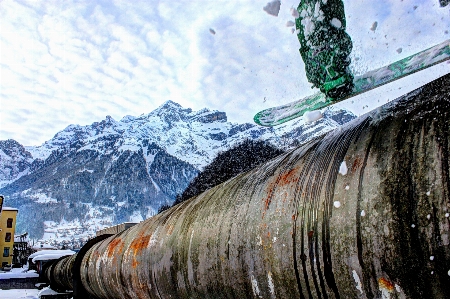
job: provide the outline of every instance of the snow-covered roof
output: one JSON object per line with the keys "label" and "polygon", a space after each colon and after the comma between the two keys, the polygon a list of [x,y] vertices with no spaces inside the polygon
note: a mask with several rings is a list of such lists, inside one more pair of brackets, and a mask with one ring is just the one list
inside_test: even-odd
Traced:
{"label": "snow-covered roof", "polygon": [[21,235],[15,235],[14,238],[14,242],[28,242],[31,240],[27,237],[29,236],[21,237]]}
{"label": "snow-covered roof", "polygon": [[51,245],[45,244],[43,244],[39,246],[34,246],[33,249],[36,250],[41,251],[46,249],[55,250],[58,248],[56,247]]}
{"label": "snow-covered roof", "polygon": [[32,260],[33,263],[36,263],[37,261],[54,260],[58,259],[64,256],[69,256],[74,254],[76,252],[71,252],[73,253],[62,253],[46,254],[35,256]]}
{"label": "snow-covered roof", "polygon": [[35,257],[42,255],[58,255],[56,254],[71,255],[75,253],[75,252],[71,250],[41,250],[43,251],[39,251],[32,254],[27,258],[31,259],[29,258],[33,259]]}
{"label": "snow-covered roof", "polygon": [[17,208],[7,207],[2,207],[2,211],[17,211],[18,213],[18,209]]}

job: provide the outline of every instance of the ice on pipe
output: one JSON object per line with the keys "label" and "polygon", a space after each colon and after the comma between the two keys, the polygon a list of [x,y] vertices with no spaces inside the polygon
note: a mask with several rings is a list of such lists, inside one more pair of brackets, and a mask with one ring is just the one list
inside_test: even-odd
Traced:
{"label": "ice on pipe", "polygon": [[340,166],[339,171],[340,174],[342,175],[346,175],[348,171],[348,169],[345,161],[343,161]]}
{"label": "ice on pipe", "polygon": [[292,27],[296,24],[292,21],[290,20],[286,22],[286,27]]}
{"label": "ice on pipe", "polygon": [[315,111],[311,111],[307,112],[304,114],[305,120],[307,123],[311,123],[316,121],[324,117],[321,111],[317,110]]}
{"label": "ice on pipe", "polygon": [[342,24],[340,20],[336,18],[333,18],[330,22],[332,26],[333,26],[339,29],[340,28],[342,27]]}
{"label": "ice on pipe", "polygon": [[291,6],[290,11],[291,15],[295,18],[297,19],[299,17],[299,13],[298,13],[297,9],[296,9],[292,7]]}
{"label": "ice on pipe", "polygon": [[274,16],[278,16],[279,11],[280,9],[281,3],[279,0],[275,0],[265,4],[267,5],[263,7],[263,10],[267,12],[269,14]]}

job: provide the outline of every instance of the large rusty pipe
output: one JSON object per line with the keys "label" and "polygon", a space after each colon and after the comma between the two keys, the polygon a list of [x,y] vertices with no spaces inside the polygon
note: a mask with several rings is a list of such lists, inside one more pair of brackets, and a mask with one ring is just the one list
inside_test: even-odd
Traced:
{"label": "large rusty pipe", "polygon": [[450,74],[435,81],[342,127],[310,142],[251,171],[236,177],[129,229],[96,244],[84,255],[80,270],[82,284],[89,293],[98,298],[374,298],[450,298],[449,200],[450,184],[449,152]]}
{"label": "large rusty pipe", "polygon": [[50,271],[51,280],[50,280],[52,288],[57,288],[57,290],[65,291],[68,290],[73,290],[73,282],[72,267],[77,255],[76,253],[72,255],[62,258],[53,265]]}

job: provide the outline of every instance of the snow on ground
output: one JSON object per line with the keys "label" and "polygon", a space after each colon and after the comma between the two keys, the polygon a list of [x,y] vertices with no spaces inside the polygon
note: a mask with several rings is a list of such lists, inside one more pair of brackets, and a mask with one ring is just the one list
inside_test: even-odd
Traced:
{"label": "snow on ground", "polygon": [[66,221],[64,218],[61,222],[47,221],[44,222],[44,234],[42,239],[38,240],[34,247],[37,247],[51,245],[59,247],[65,245],[70,248],[75,248],[80,247],[96,235],[96,232],[102,229],[113,225],[113,221],[112,216],[103,214],[100,207],[96,207],[89,203],[84,203],[89,207],[88,216],[86,219],[81,220],[77,218],[72,221]]}
{"label": "snow on ground", "polygon": [[3,299],[38,299],[38,294],[39,290],[35,289],[21,289],[1,290],[0,288],[0,298]]}
{"label": "snow on ground", "polygon": [[[26,271],[29,269],[25,268],[12,268],[11,271],[6,272],[0,271],[0,279],[20,278],[25,278],[36,277],[40,276],[34,270]],[[0,294],[0,298],[3,299],[3,298]]]}

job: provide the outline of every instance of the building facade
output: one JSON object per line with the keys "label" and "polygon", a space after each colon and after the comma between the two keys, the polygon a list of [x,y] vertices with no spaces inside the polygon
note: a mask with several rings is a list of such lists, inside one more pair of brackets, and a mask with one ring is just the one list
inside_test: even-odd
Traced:
{"label": "building facade", "polygon": [[18,209],[8,207],[4,207],[1,209],[0,220],[0,266],[2,267],[6,265],[11,265],[13,256],[14,236],[16,223],[16,219],[18,211]]}

